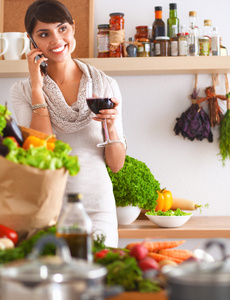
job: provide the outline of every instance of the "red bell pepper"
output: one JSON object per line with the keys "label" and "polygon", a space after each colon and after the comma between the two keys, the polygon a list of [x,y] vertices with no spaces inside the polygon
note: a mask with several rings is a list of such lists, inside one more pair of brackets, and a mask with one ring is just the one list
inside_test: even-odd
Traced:
{"label": "red bell pepper", "polygon": [[6,237],[13,241],[14,245],[16,245],[18,240],[18,234],[13,230],[5,226],[0,224],[0,238]]}

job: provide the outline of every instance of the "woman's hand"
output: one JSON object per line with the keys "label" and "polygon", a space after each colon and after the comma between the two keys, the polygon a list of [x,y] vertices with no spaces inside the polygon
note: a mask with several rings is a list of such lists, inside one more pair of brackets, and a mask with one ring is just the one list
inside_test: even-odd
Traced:
{"label": "woman's hand", "polygon": [[39,49],[35,48],[34,48],[28,53],[27,57],[28,65],[30,76],[32,88],[42,88],[43,86],[43,73],[41,72],[40,65],[42,61],[47,61],[48,59],[44,57],[39,58],[38,60],[34,58],[38,55],[42,55],[42,53]]}
{"label": "woman's hand", "polygon": [[94,117],[93,118],[94,120],[102,122],[104,118],[107,122],[108,131],[111,131],[115,125],[115,122],[117,118],[118,113],[117,108],[117,107],[119,104],[119,100],[115,98],[111,98],[111,100],[114,104],[114,108],[112,109],[106,109],[100,110],[100,114],[98,114]]}

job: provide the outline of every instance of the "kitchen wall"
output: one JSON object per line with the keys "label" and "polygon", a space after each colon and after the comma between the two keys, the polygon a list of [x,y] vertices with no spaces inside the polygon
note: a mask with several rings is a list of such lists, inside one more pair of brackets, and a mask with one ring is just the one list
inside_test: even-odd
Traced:
{"label": "kitchen wall", "polygon": [[[223,167],[218,154],[218,127],[213,130],[214,140],[212,144],[207,141],[193,141],[185,140],[180,136],[175,136],[173,129],[177,118],[192,104],[189,98],[194,86],[195,75],[163,75],[151,76],[114,76],[119,84],[123,97],[123,118],[124,130],[128,143],[127,154],[145,162],[161,185],[171,190],[174,196],[186,198],[201,204],[209,203],[209,209],[202,209],[202,215],[229,215],[230,209],[230,196],[229,181],[230,161]],[[110,1],[106,0],[95,0],[95,37],[98,24],[108,23],[110,12],[123,12],[125,16],[125,31],[127,39],[135,34],[135,25],[151,25],[154,20],[154,7],[159,5],[163,6],[163,18],[166,23],[169,12],[169,1],[163,0],[159,1],[145,0],[141,1],[125,0]],[[225,0],[198,1],[178,0],[178,16],[182,24],[188,24],[189,18],[187,13],[191,10],[196,10],[198,24],[202,32],[204,19],[212,19],[212,26],[217,26],[225,46],[230,50],[229,26],[228,22],[230,7],[230,2]],[[18,78],[0,78],[0,104],[9,99],[9,90],[11,86]],[[211,75],[198,75],[199,96],[205,96],[204,89],[212,84]],[[216,89],[218,94],[225,94],[224,75],[219,76],[220,83]],[[200,211],[196,211],[195,215],[200,215]],[[10,102],[8,107],[12,110]]]}

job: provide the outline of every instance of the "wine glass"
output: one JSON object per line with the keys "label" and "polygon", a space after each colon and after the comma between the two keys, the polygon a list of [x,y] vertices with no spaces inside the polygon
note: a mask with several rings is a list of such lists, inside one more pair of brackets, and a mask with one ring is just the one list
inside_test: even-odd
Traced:
{"label": "wine glass", "polygon": [[[111,97],[105,97],[105,95],[101,96],[103,95],[98,96],[93,93],[93,84],[91,80],[89,80],[86,84],[86,99],[88,106],[92,112],[96,113],[94,114],[99,114],[101,109],[113,109],[115,104],[111,101]],[[122,143],[122,141],[120,140],[110,140],[108,131],[106,119],[103,119],[103,124],[105,135],[105,142],[97,144],[97,147],[105,147],[111,145],[115,143]]]}

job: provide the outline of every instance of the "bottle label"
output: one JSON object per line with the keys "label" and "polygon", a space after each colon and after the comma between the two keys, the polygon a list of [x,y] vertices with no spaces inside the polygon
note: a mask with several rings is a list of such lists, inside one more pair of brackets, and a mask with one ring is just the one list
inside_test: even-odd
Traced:
{"label": "bottle label", "polygon": [[171,56],[178,56],[178,41],[171,41]]}
{"label": "bottle label", "polygon": [[99,53],[104,52],[109,52],[109,35],[97,35],[97,39],[98,51]]}
{"label": "bottle label", "polygon": [[188,52],[188,45],[187,40],[185,41],[179,41],[179,55],[182,56],[187,56]]}
{"label": "bottle label", "polygon": [[155,46],[155,54],[156,56],[161,54],[160,48],[160,44],[158,43],[156,43]]}

